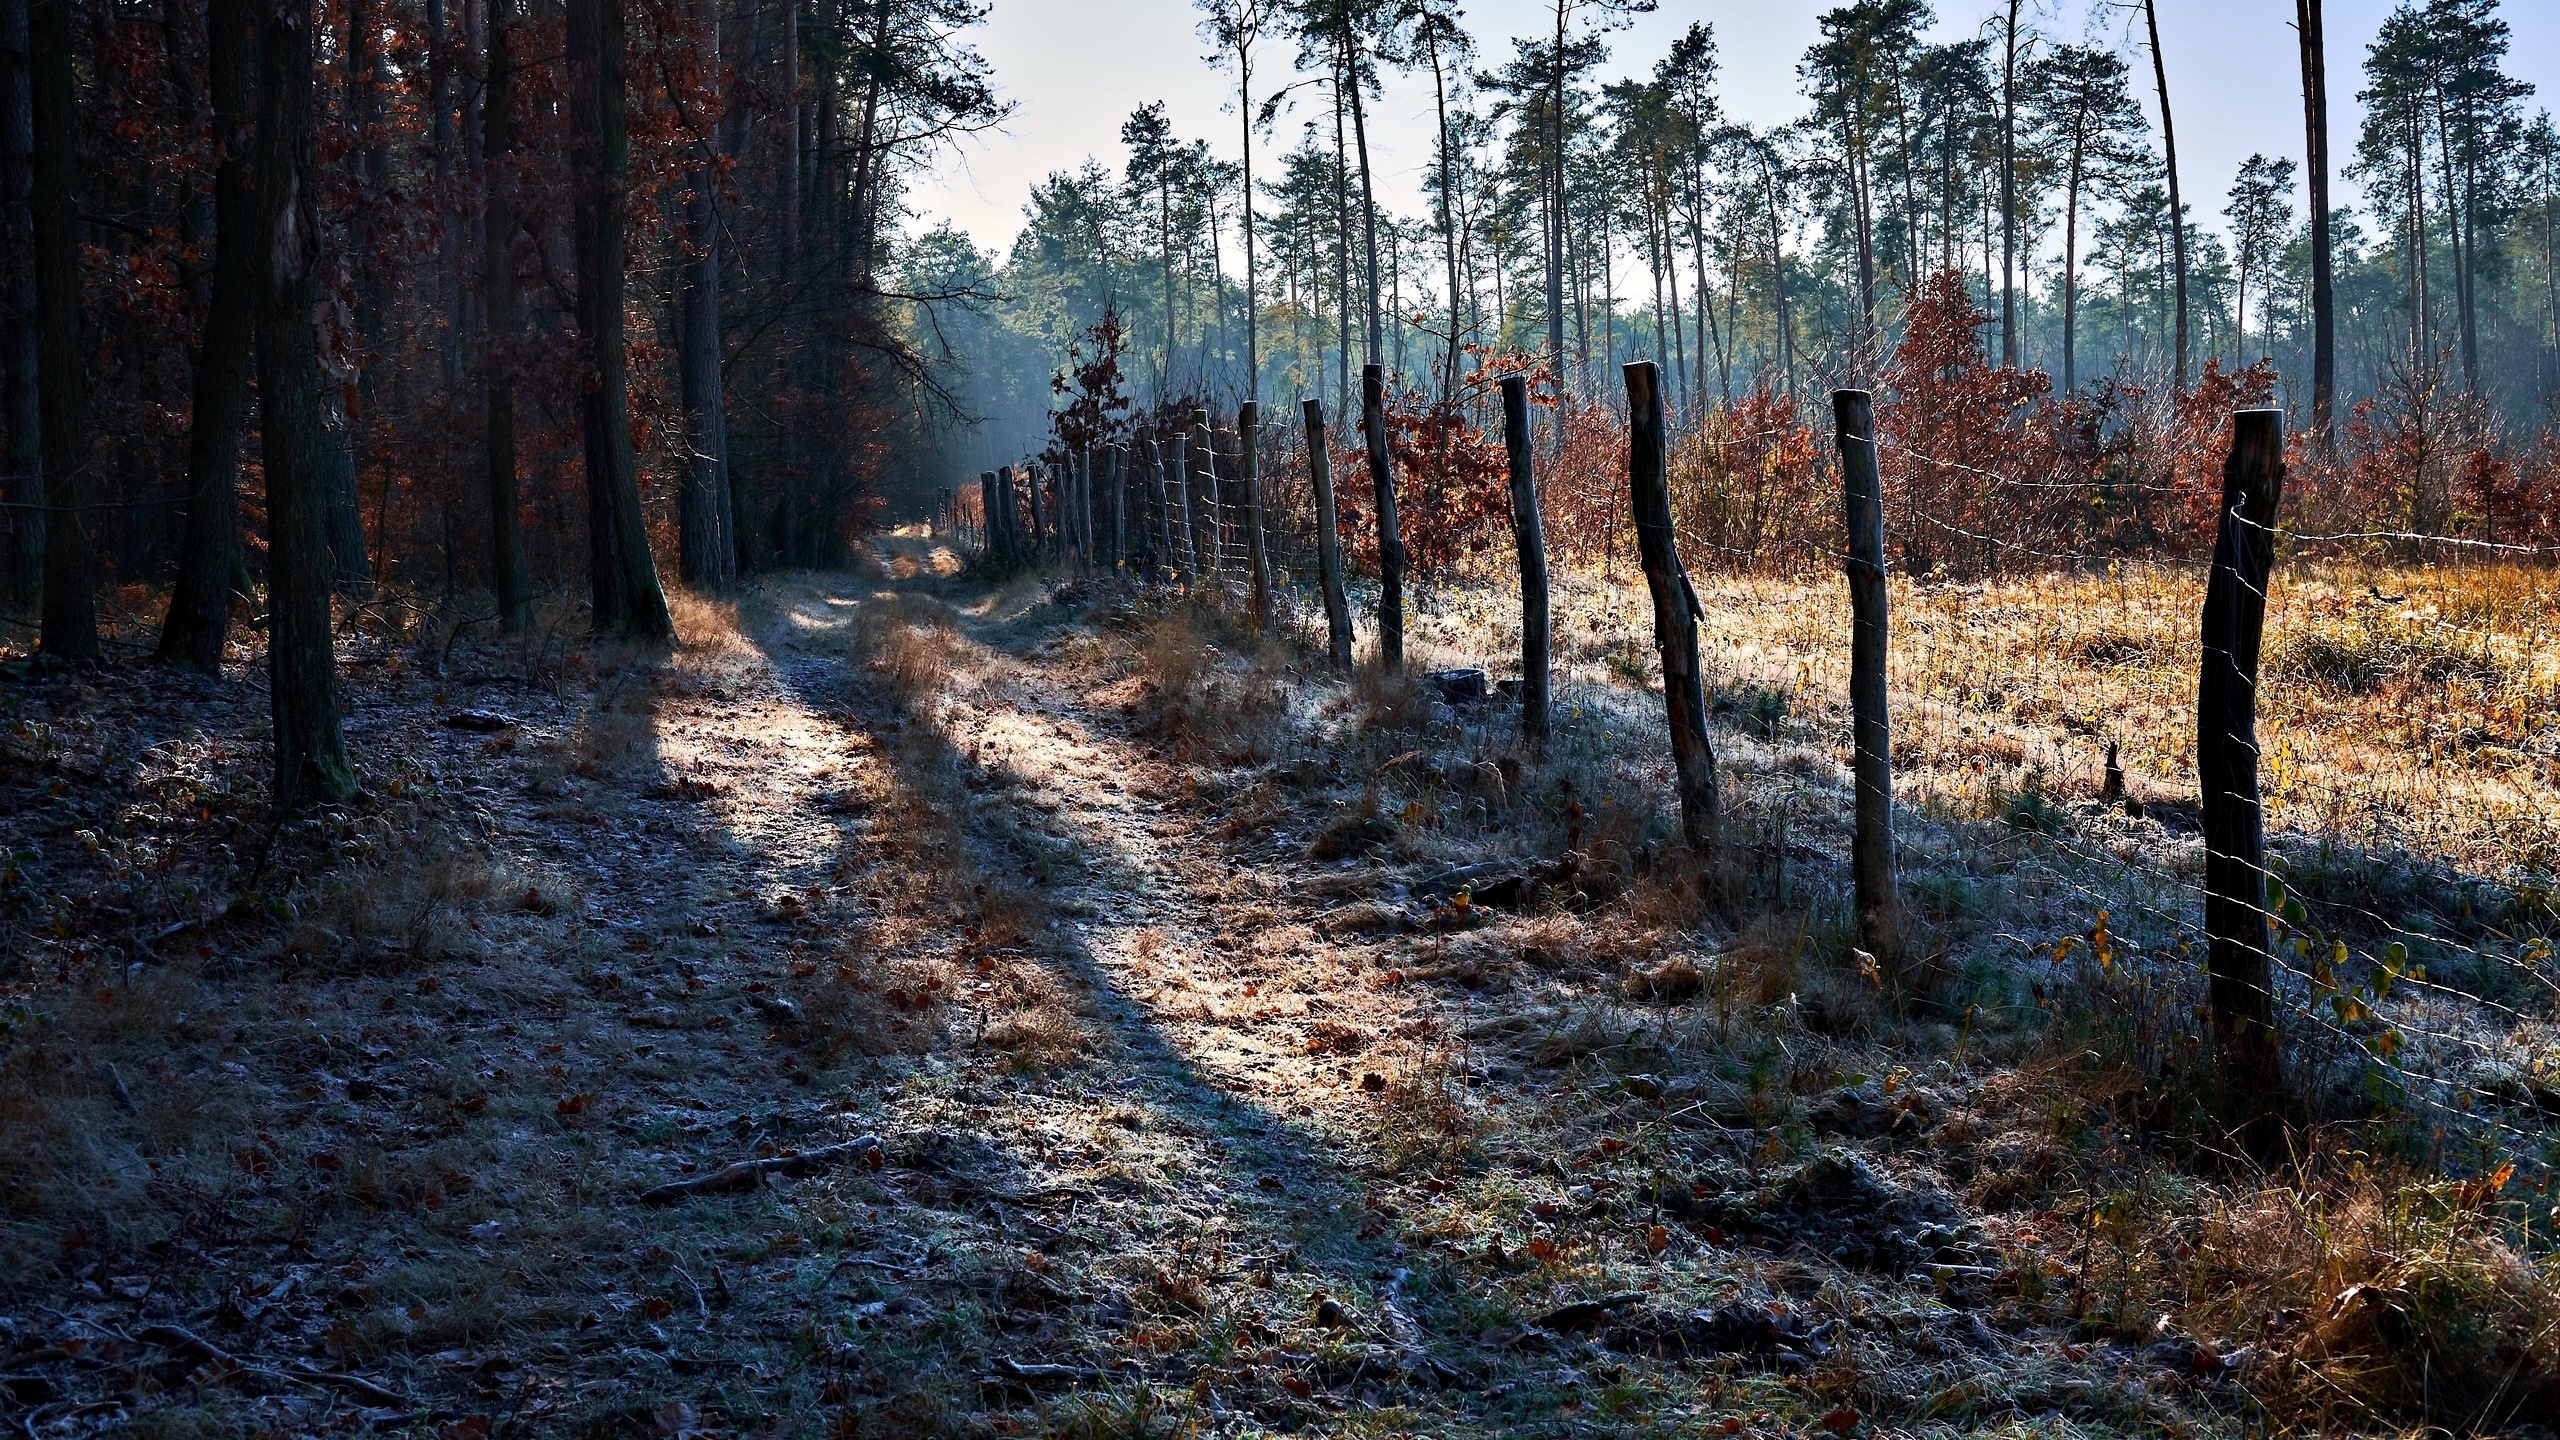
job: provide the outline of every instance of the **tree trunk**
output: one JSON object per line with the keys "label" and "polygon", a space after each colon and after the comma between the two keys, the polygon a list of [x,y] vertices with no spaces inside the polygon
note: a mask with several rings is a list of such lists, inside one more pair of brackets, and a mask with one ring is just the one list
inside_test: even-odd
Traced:
{"label": "tree trunk", "polygon": [[1764,147],[1759,155],[1763,174],[1772,265],[1772,280],[1779,342],[1787,377],[1787,393],[1792,397],[1796,389],[1796,365],[1784,270],[1779,205],[1774,179],[1774,161]]}
{"label": "tree trunk", "polygon": [[1546,297],[1549,365],[1559,387],[1570,393],[1564,361],[1564,247],[1566,174],[1564,156],[1565,43],[1567,19],[1572,6],[1571,0],[1554,0],[1555,20],[1549,105],[1549,153],[1547,159]]}
{"label": "tree trunk", "polygon": [[1512,525],[1521,580],[1522,635],[1521,736],[1531,753],[1543,759],[1548,748],[1552,627],[1549,582],[1540,504],[1534,477],[1526,377],[1514,374],[1500,380],[1505,445],[1508,459]]}
{"label": "tree trunk", "polygon": [[2013,368],[2019,365],[2015,283],[2016,223],[2015,86],[2019,0],[2010,0],[2007,7],[2002,92],[2001,208],[2002,212],[2002,366]]}
{"label": "tree trunk", "polygon": [[2156,0],[2143,0],[2162,124],[2174,278],[2175,330],[2175,372],[2177,389],[2183,393],[2187,386],[2189,343],[2188,274],[2184,213],[2180,192],[2179,169],[2165,63],[2160,43]]}
{"label": "tree trunk", "polygon": [[2308,194],[2314,350],[2313,363],[2313,442],[2325,451],[2333,445],[2336,365],[2333,260],[2329,191],[2330,167],[2322,0],[2296,0],[2306,126],[2305,176]]}
{"label": "tree trunk", "polygon": [[1377,213],[1370,156],[1365,127],[1365,107],[1359,74],[1357,42],[1351,27],[1352,8],[1346,4],[1339,12],[1343,22],[1344,42],[1349,58],[1346,81],[1349,87],[1352,122],[1360,175],[1366,267],[1366,360],[1375,363],[1384,363],[1382,331],[1381,282],[1377,235]]}
{"label": "tree trunk", "polygon": [[623,0],[569,0],[567,29],[578,250],[577,315],[595,367],[581,402],[589,503],[595,629],[660,640],[672,635],[672,623],[652,561],[638,486],[628,404],[625,305],[624,189],[628,168],[628,136],[625,121]]}
{"label": "tree trunk", "polygon": [[1301,403],[1316,511],[1320,587],[1327,617],[1329,663],[1337,673],[1347,672],[1352,666],[1353,628],[1343,581],[1336,503],[1322,401],[1310,398]]}
{"label": "tree trunk", "polygon": [[[716,591],[736,579],[736,541],[732,531],[728,439],[723,381],[720,309],[720,231],[712,148],[707,130],[685,179],[680,382],[686,447],[679,505],[681,575],[688,584]],[[706,74],[718,74],[717,12],[704,3],[697,17]]]}
{"label": "tree trunk", "polygon": [[249,399],[251,348],[258,307],[258,200],[252,181],[258,22],[252,0],[211,0],[206,9],[208,75],[217,163],[214,181],[215,237],[209,302],[195,367],[191,414],[186,509],[179,567],[158,648],[161,663],[218,674],[240,560],[237,490],[238,451]]}
{"label": "tree trunk", "polygon": [[263,279],[256,345],[268,527],[269,656],[275,808],[280,815],[352,797],[357,788],[341,730],[331,617],[332,567],[326,536],[326,494],[321,463],[320,374],[314,316],[319,256],[314,91],[315,50],[313,0],[272,0],[262,36],[256,153]]}
{"label": "tree trunk", "polygon": [[1458,250],[1454,164],[1447,112],[1446,86],[1439,46],[1439,33],[1436,27],[1428,30],[1435,89],[1436,136],[1440,186],[1441,223],[1449,285],[1450,329],[1442,365],[1441,399],[1445,402],[1454,396],[1458,379],[1458,361],[1463,324],[1461,306],[1463,297]]}
{"label": "tree trunk", "polygon": [[[371,361],[381,347],[388,288],[371,244],[371,212],[388,183],[388,135],[381,109],[384,86],[380,9],[366,0],[348,0],[345,30],[341,33],[344,114],[353,133],[344,158],[354,194],[345,209],[345,252],[352,267],[358,397],[364,413],[370,416],[375,382]],[[323,395],[321,461],[326,513],[324,527],[331,558],[333,584],[344,594],[362,595],[370,591],[374,575],[362,522],[357,432],[341,394]],[[377,532],[388,523],[388,515],[377,507]]]}
{"label": "tree trunk", "polygon": [[1380,664],[1390,673],[1404,669],[1403,576],[1406,557],[1400,534],[1392,459],[1388,443],[1385,411],[1383,366],[1366,365],[1363,372],[1363,427],[1375,499],[1381,584],[1377,627]]}
{"label": "tree trunk", "polygon": [[2205,848],[2208,997],[2222,1082],[2245,1123],[2264,1116],[2280,1090],[2280,1056],[2273,1004],[2268,904],[2254,721],[2266,590],[2272,566],[2272,534],[2284,476],[2281,413],[2272,408],[2234,412],[2231,449],[2225,463],[2221,515],[2204,607],[2198,706],[2198,764]]}
{"label": "tree trunk", "polygon": [[1668,486],[1665,423],[1659,370],[1653,363],[1640,361],[1624,366],[1629,422],[1629,466],[1632,515],[1652,604],[1684,839],[1696,854],[1711,854],[1718,841],[1719,805],[1715,759],[1708,735],[1699,651],[1698,622],[1704,616],[1678,555]]}
{"label": "tree trunk", "polygon": [[0,575],[0,599],[23,603],[40,594],[45,536],[41,458],[42,454],[30,199],[34,140],[28,0],[0,0],[0,265],[5,265],[5,280],[0,280],[0,422],[6,425],[5,472],[0,474]]}
{"label": "tree trunk", "polygon": [[532,616],[528,566],[520,523],[511,347],[521,332],[521,317],[516,301],[515,239],[518,228],[515,179],[510,169],[513,144],[513,0],[491,0],[483,109],[484,277],[487,323],[482,360],[485,414],[485,466],[492,527],[492,583],[500,625],[513,634],[531,628]]}
{"label": "tree trunk", "polygon": [[1893,850],[1887,591],[1884,565],[1882,496],[1870,394],[1847,389],[1835,392],[1835,430],[1843,468],[1846,562],[1853,616],[1850,694],[1853,713],[1853,762],[1855,810],[1852,856],[1858,942],[1885,974],[1898,976],[1906,956]]}
{"label": "tree trunk", "polygon": [[2075,139],[2068,169],[2066,200],[2066,237],[2063,257],[2064,279],[2063,350],[2063,390],[2066,396],[2076,388],[2076,225],[2082,178],[2083,146]]}
{"label": "tree trunk", "polygon": [[40,649],[54,659],[73,664],[94,664],[100,654],[95,602],[95,562],[88,536],[90,438],[86,431],[84,352],[81,334],[82,282],[75,190],[77,121],[72,29],[73,0],[32,0],[30,11],[34,153],[32,200],[38,382],[46,520]]}
{"label": "tree trunk", "polygon": [[1258,322],[1256,245],[1251,136],[1253,117],[1251,77],[1251,37],[1240,28],[1236,39],[1241,135],[1241,193],[1244,272],[1244,311],[1246,338],[1246,371],[1244,391],[1247,398],[1258,398]]}

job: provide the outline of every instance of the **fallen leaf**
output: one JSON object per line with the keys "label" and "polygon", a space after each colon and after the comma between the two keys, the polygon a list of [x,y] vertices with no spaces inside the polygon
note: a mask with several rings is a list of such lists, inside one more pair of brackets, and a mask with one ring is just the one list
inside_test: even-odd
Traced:
{"label": "fallen leaf", "polygon": [[1646,1240],[1648,1251],[1659,1256],[1667,1247],[1668,1232],[1665,1226],[1657,1224],[1649,1228]]}
{"label": "fallen leaf", "polygon": [[555,1107],[555,1112],[562,1116],[573,1116],[581,1114],[588,1109],[596,1097],[591,1093],[578,1093],[560,1100]]}
{"label": "fallen leaf", "polygon": [[1824,1429],[1836,1435],[1848,1435],[1858,1427],[1862,1416],[1853,1408],[1844,1404],[1824,1415],[1820,1423]]}
{"label": "fallen leaf", "polygon": [[1296,1375],[1281,1376],[1279,1382],[1283,1388],[1296,1398],[1303,1400],[1311,1397],[1312,1387],[1308,1381]]}

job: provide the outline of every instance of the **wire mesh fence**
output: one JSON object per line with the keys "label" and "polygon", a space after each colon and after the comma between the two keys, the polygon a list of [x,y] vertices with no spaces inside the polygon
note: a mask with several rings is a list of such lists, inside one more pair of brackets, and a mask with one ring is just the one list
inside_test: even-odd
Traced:
{"label": "wire mesh fence", "polygon": [[[2399,1124],[2436,1163],[2548,1184],[2560,1098],[2560,967],[2551,938],[2560,850],[2560,664],[2550,548],[2383,526],[2300,528],[2281,510],[2253,699],[2266,857],[2265,913],[2288,1086]],[[2154,525],[2214,518],[2218,454],[2145,469],[2095,469],[2065,445],[1998,467],[1931,450],[1908,424],[1883,426],[1898,870],[1921,924],[2010,947],[2028,1004],[2095,996],[2124,1020],[2132,1092],[2210,1061],[2203,978],[2206,851],[2197,778],[2201,611],[2212,558],[2192,536],[2150,545],[2122,517],[2145,508]],[[1850,619],[1831,436],[1787,400],[1722,408],[1673,442],[1676,538],[1700,599],[1707,679],[1731,743],[1751,747],[1762,771],[1801,779],[1787,803],[1813,811],[1848,808]],[[1621,613],[1560,616],[1559,658],[1631,689],[1652,685],[1648,611],[1636,593],[1623,426],[1604,409],[1559,407],[1542,416],[1538,480],[1556,561],[1601,587],[1627,586]],[[1322,645],[1304,436],[1277,423],[1262,429],[1259,498],[1274,563],[1291,576],[1278,625]],[[1505,585],[1512,558],[1496,505],[1470,487],[1399,475],[1408,525],[1425,531],[1451,588]],[[1355,417],[1335,417],[1333,464],[1346,557],[1365,574],[1378,563],[1366,456]],[[1236,438],[1216,429],[1198,500],[1235,523]],[[1148,490],[1132,466],[1123,500],[1143,523]]]}

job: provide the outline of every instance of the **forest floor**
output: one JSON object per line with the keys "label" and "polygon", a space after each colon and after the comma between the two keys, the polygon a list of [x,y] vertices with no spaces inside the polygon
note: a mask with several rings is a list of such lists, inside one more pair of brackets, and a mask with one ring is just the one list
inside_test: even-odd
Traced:
{"label": "forest floor", "polygon": [[[2526,1437],[2560,1407],[2554,1273],[2497,1183],[2346,1130],[2277,1168],[2216,1156],[2179,1128],[2175,1055],[2192,981],[2126,982],[2102,906],[2138,837],[2123,813],[2060,789],[1918,824],[1913,870],[1940,946],[1908,988],[1860,967],[1846,940],[1836,775],[1748,694],[1718,712],[1735,786],[1729,861],[1701,875],[1664,836],[1660,721],[1600,637],[1570,677],[1555,754],[1522,757],[1505,711],[1250,637],[1226,609],[1026,576],[990,583],[928,539],[892,537],[860,574],[776,577],[732,607],[683,598],[672,651],[427,633],[352,643],[343,659],[366,800],[278,831],[263,816],[263,697],[246,674],[214,683],[139,669],[0,687],[0,939],[10,947],[0,1072],[0,1421],[32,1436],[139,1435],[1690,1435],[2398,1433],[2425,1425]],[[1462,658],[1465,634],[1422,626],[1418,659]],[[2151,818],[2147,865],[2174,872],[2175,822]]]}

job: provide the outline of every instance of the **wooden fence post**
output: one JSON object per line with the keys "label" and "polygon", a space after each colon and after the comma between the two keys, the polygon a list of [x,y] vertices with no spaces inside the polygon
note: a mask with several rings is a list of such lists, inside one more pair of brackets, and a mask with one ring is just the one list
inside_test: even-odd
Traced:
{"label": "wooden fence post", "polygon": [[1533,754],[1543,759],[1547,749],[1549,729],[1552,620],[1541,508],[1534,478],[1526,376],[1508,375],[1500,380],[1505,445],[1508,459],[1512,522],[1521,581],[1522,635],[1521,736]]}
{"label": "wooden fence post", "polygon": [[1022,550],[1023,539],[1019,521],[1020,499],[1012,466],[999,466],[998,477],[998,494],[1000,509],[998,527],[1003,537],[1001,552],[1009,558],[1017,558]]}
{"label": "wooden fence post", "polygon": [[1708,734],[1699,652],[1698,623],[1704,615],[1677,553],[1675,526],[1668,493],[1666,431],[1659,372],[1654,362],[1642,361],[1624,365],[1629,417],[1629,470],[1632,514],[1653,609],[1684,838],[1695,853],[1711,853],[1718,841],[1719,803],[1715,760]]}
{"label": "wooden fence post", "polygon": [[1847,576],[1852,607],[1850,700],[1852,705],[1854,813],[1852,852],[1855,915],[1860,945],[1887,975],[1898,974],[1906,955],[1893,846],[1891,739],[1888,678],[1888,603],[1884,562],[1881,482],[1870,392],[1843,388],[1834,392],[1835,439],[1842,461]]}
{"label": "wooden fence post", "polygon": [[2198,697],[2198,769],[2206,861],[2205,927],[2208,939],[2208,997],[2222,1082],[2235,1102],[2265,1114],[2281,1084],[2280,1053],[2275,1021],[2255,714],[2266,588],[2271,574],[2273,529],[2284,473],[2281,411],[2254,407],[2233,413],[2231,446],[2224,469],[2221,512],[2202,616],[2202,661]]}
{"label": "wooden fence post", "polygon": [[1072,559],[1079,573],[1085,569],[1086,557],[1083,546],[1081,507],[1090,458],[1089,447],[1079,446],[1071,451],[1059,471],[1059,546],[1061,559]]}
{"label": "wooden fence post", "polygon": [[1311,479],[1317,511],[1319,575],[1328,626],[1330,664],[1338,672],[1348,671],[1352,664],[1353,630],[1343,580],[1337,512],[1322,403],[1317,397],[1302,401],[1302,408]]}
{"label": "wooden fence post", "polygon": [[982,554],[996,554],[997,480],[995,472],[982,472],[980,479],[982,505],[980,526],[979,543]]}
{"label": "wooden fence post", "polygon": [[1239,482],[1247,547],[1252,573],[1252,589],[1257,628],[1268,634],[1275,622],[1275,606],[1267,542],[1258,479],[1258,402],[1248,400],[1240,403],[1238,411],[1238,432],[1240,449]]}
{"label": "wooden fence post", "polygon": [[1047,559],[1049,526],[1045,523],[1048,507],[1043,504],[1042,495],[1047,465],[1035,462],[1024,467],[1028,527],[1026,553],[1036,566]]}
{"label": "wooden fence post", "polygon": [[1176,556],[1173,548],[1163,461],[1153,428],[1138,431],[1139,460],[1155,527],[1147,543],[1153,557],[1146,577],[1151,581],[1157,580],[1174,568]]}
{"label": "wooden fence post", "polygon": [[1386,432],[1383,365],[1373,364],[1363,366],[1363,427],[1376,502],[1381,581],[1378,626],[1379,657],[1383,669],[1398,673],[1404,668],[1403,575],[1406,556],[1401,540],[1392,463]]}
{"label": "wooden fence post", "polygon": [[1075,498],[1072,511],[1079,572],[1089,578],[1095,573],[1098,559],[1093,518],[1094,476],[1101,453],[1092,447],[1085,447],[1078,453],[1075,480]]}
{"label": "wooden fence post", "polygon": [[1186,588],[1198,584],[1199,574],[1189,479],[1188,430],[1177,428],[1171,433],[1165,459],[1165,482],[1171,491],[1171,506],[1167,519],[1174,532],[1175,545],[1167,562],[1174,566]]}
{"label": "wooden fence post", "polygon": [[1213,435],[1206,409],[1195,409],[1190,416],[1190,443],[1188,449],[1190,476],[1188,491],[1193,500],[1190,518],[1195,526],[1206,526],[1205,539],[1196,528],[1190,540],[1197,575],[1212,582],[1221,576],[1224,556],[1221,548],[1220,497],[1217,484]]}
{"label": "wooden fence post", "polygon": [[1116,573],[1122,568],[1125,560],[1127,532],[1126,523],[1127,481],[1125,461],[1126,445],[1115,444],[1106,451],[1107,480],[1106,485],[1111,539],[1107,554],[1107,566]]}

